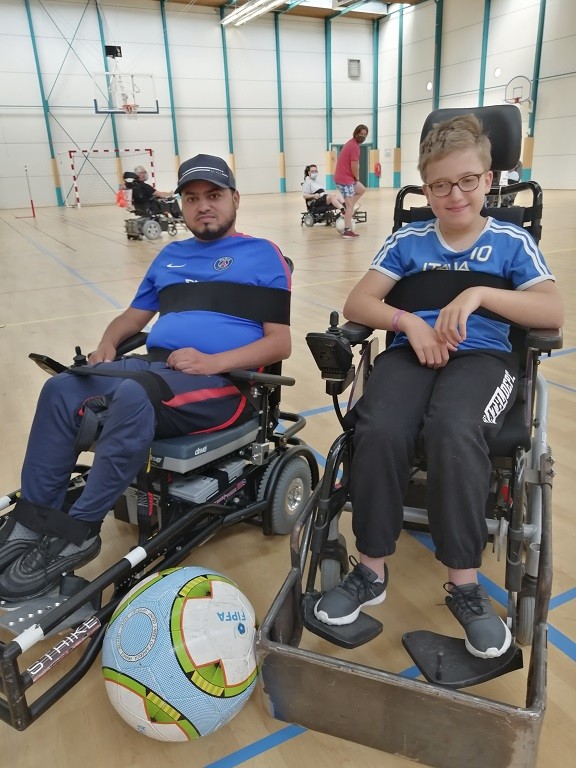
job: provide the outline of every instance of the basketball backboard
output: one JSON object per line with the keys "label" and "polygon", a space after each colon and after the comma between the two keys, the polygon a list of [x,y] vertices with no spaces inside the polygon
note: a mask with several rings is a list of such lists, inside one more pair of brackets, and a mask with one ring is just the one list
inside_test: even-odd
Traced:
{"label": "basketball backboard", "polygon": [[155,95],[154,78],[152,74],[138,73],[128,73],[116,71],[94,73],[92,76],[95,90],[94,103],[94,109],[97,114],[159,114],[159,105]]}

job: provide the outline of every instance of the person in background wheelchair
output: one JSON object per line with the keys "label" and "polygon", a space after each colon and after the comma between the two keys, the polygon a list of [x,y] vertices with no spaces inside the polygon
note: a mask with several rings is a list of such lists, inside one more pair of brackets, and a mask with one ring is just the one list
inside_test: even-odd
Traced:
{"label": "person in background wheelchair", "polygon": [[[176,192],[181,192],[186,223],[195,237],[167,245],[150,265],[129,308],[110,323],[95,351],[89,356],[89,366],[61,373],[47,381],[40,395],[22,471],[21,496],[0,529],[0,598],[13,602],[45,594],[60,580],[62,574],[82,566],[97,556],[101,546],[99,531],[104,517],[146,462],[153,439],[220,430],[249,417],[253,409],[225,373],[236,368],[258,369],[288,357],[291,351],[289,312],[291,272],[279,249],[268,240],[237,234],[235,223],[240,199],[233,173],[222,158],[201,154],[181,164]],[[76,440],[86,414],[107,410],[91,470],[82,493],[67,511],[63,511],[66,493],[78,453]],[[158,312],[159,316],[148,337],[148,354],[115,360],[119,343],[143,329]]]}
{"label": "person in background wheelchair", "polygon": [[308,210],[314,214],[323,214],[333,208],[340,212],[344,208],[345,204],[344,198],[338,190],[326,192],[317,181],[318,173],[318,167],[314,164],[306,166],[304,172],[304,181],[302,184],[302,191]]}
{"label": "person in background wheelchair", "polygon": [[[518,363],[508,339],[509,325],[505,321],[475,314],[481,308],[520,326],[559,327],[563,324],[562,302],[553,278],[535,242],[523,229],[479,214],[492,181],[490,142],[476,116],[466,114],[435,125],[421,144],[419,166],[425,196],[436,219],[403,226],[387,239],[366,274],[352,290],[344,307],[345,318],[372,328],[395,332],[392,344],[377,357],[363,396],[349,415],[355,422],[350,482],[353,529],[361,559],[339,585],[325,593],[313,608],[317,619],[332,626],[353,623],[363,606],[380,604],[385,600],[388,578],[387,558],[394,553],[403,522],[403,497],[419,447],[425,451],[428,482],[428,515],[437,558],[448,568],[446,604],[464,630],[466,649],[475,656],[488,659],[502,655],[511,644],[511,632],[494,610],[476,575],[488,537],[485,516],[491,465],[489,455],[491,440],[497,435],[517,392]],[[399,279],[430,269],[486,272],[509,279],[515,291],[481,286],[466,289],[446,306],[433,311],[404,312],[382,302]]]}
{"label": "person in background wheelchair", "polygon": [[133,182],[130,187],[132,190],[132,203],[134,208],[138,211],[155,215],[162,214],[169,216],[177,220],[182,220],[182,212],[178,203],[171,192],[162,192],[156,189],[147,183],[148,173],[146,169],[142,166],[137,166],[134,169],[135,180],[130,172],[124,174],[124,179],[126,182],[128,176]]}

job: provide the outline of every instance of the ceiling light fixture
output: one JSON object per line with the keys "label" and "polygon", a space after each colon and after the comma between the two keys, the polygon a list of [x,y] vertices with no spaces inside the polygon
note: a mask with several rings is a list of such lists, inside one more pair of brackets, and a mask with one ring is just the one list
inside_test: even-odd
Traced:
{"label": "ceiling light fixture", "polygon": [[282,5],[286,4],[286,0],[248,0],[250,1],[233,11],[222,19],[221,24],[225,26],[232,23],[236,26],[239,26]]}

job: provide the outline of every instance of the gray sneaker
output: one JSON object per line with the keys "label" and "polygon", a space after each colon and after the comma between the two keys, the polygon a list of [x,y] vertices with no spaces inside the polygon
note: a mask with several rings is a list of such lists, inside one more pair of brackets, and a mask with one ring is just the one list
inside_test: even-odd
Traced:
{"label": "gray sneaker", "polygon": [[480,585],[474,583],[458,586],[448,581],[443,587],[449,594],[445,599],[446,604],[454,616],[464,629],[466,635],[465,644],[468,651],[473,655],[480,658],[495,658],[504,654],[511,645],[511,631],[496,613],[486,592]]}
{"label": "gray sneaker", "polygon": [[366,566],[356,561],[355,557],[349,556],[350,563],[354,566],[352,571],[344,578],[340,584],[323,595],[314,608],[314,613],[317,619],[329,625],[344,625],[352,623],[357,619],[362,607],[380,604],[385,600],[388,577],[386,565],[384,582],[376,582],[377,574]]}
{"label": "gray sneaker", "polygon": [[14,519],[14,517],[7,516],[0,528],[0,572],[4,571],[10,564],[16,560],[36,541],[41,537],[41,534],[35,532]]}
{"label": "gray sneaker", "polygon": [[58,584],[63,574],[68,573],[88,563],[98,555],[101,547],[101,540],[99,535],[86,539],[81,545],[76,545],[56,536],[44,535],[35,543],[29,541],[27,550],[0,575],[0,598],[9,601],[20,601],[45,594]]}

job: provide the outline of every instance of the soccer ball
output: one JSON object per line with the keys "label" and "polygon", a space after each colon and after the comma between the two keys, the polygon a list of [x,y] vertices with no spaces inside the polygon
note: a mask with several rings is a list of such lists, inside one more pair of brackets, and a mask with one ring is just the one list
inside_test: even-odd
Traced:
{"label": "soccer ball", "polygon": [[112,617],[103,641],[102,666],[107,692],[112,704],[125,721],[140,733],[162,741],[183,741],[195,739],[211,733],[232,719],[247,701],[255,686],[257,675],[255,652],[255,615],[252,607],[237,585],[220,573],[197,567],[180,567],[154,574],[140,582],[125,596]]}
{"label": "soccer ball", "polygon": [[[343,214],[336,219],[335,225],[337,230],[341,235],[344,230],[345,226],[345,220]],[[351,224],[351,228],[354,233],[356,227],[356,223],[354,219],[352,219]]]}

